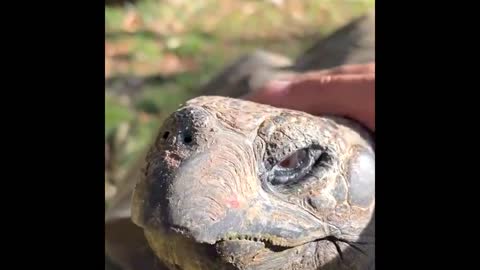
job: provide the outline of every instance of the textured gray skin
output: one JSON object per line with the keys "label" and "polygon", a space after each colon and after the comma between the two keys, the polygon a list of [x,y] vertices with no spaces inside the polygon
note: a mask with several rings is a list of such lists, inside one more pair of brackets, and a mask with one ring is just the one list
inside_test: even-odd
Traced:
{"label": "textured gray skin", "polygon": [[[246,101],[222,97],[206,96],[193,99],[167,119],[147,158],[145,174],[134,192],[132,215],[134,222],[145,230],[147,238],[156,255],[171,269],[368,269],[372,269],[374,260],[374,228],[368,226],[373,217],[375,197],[374,150],[366,132],[351,122],[311,116],[306,113],[275,108]],[[272,167],[298,150],[312,146],[320,147],[327,161],[302,182],[291,187],[271,185],[268,180]]]}
{"label": "textured gray skin", "polygon": [[[360,63],[375,60],[374,33],[374,14],[372,13],[339,30],[330,36],[318,43],[293,63],[284,57],[261,51],[255,52],[234,63],[201,89],[204,94],[238,97],[246,94],[273,77],[283,76],[307,70],[313,70],[332,67],[349,63]],[[138,169],[140,165],[133,168],[120,190],[106,214],[106,252],[111,260],[126,270],[149,269],[168,269],[157,260],[149,247],[141,229],[132,223],[130,217],[130,205],[132,190],[136,181],[141,178],[142,174]],[[369,239],[374,231],[374,215],[369,224],[364,230]],[[345,248],[342,253],[344,258],[358,255],[354,248]],[[325,269],[335,269],[338,256],[327,265]],[[311,200],[311,204],[321,207],[322,200]],[[333,247],[325,243],[325,252]],[[328,256],[319,254],[326,262]],[[315,269],[304,265],[303,269]],[[345,247],[346,244],[340,242],[339,245]],[[338,48],[349,48],[347,51]],[[138,163],[143,165],[143,159]],[[291,260],[299,257],[292,256]]]}

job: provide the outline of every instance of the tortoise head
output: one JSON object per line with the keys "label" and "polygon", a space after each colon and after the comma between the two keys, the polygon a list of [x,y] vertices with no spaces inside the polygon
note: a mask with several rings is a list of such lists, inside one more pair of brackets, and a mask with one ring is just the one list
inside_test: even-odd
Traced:
{"label": "tortoise head", "polygon": [[158,257],[172,269],[318,269],[370,269],[374,263],[374,251],[375,157],[373,143],[363,129],[346,120],[312,116],[305,113],[277,108],[235,99],[209,96],[191,100],[167,119],[147,157],[145,174],[135,189],[132,205],[133,222],[144,229],[147,240]]}

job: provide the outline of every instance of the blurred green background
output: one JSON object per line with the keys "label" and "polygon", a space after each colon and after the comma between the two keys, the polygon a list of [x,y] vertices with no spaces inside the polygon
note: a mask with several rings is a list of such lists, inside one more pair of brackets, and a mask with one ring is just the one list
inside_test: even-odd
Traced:
{"label": "blurred green background", "polygon": [[185,100],[196,95],[196,89],[207,81],[229,63],[244,54],[259,48],[282,54],[294,58],[314,42],[354,18],[363,14],[374,6],[374,0],[318,0],[314,1],[288,0],[143,0],[128,2],[117,0],[106,0],[105,13],[106,18],[105,61],[105,194],[106,202],[115,195],[121,182],[128,170],[144,151],[164,118]]}

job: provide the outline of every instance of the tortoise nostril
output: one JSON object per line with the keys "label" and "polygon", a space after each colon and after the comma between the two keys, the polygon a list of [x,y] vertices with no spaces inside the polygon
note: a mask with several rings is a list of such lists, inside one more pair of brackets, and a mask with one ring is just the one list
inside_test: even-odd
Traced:
{"label": "tortoise nostril", "polygon": [[164,139],[166,139],[164,140],[168,139],[170,132],[168,132],[168,131],[164,133],[163,138]]}
{"label": "tortoise nostril", "polygon": [[186,134],[188,135],[185,135],[183,139],[184,143],[188,144],[192,142],[192,136],[190,134]]}

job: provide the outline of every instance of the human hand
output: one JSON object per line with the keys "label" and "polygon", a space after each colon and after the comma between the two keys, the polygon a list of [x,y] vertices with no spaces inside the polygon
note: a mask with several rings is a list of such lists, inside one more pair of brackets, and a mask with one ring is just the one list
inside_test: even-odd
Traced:
{"label": "human hand", "polygon": [[303,73],[287,80],[275,80],[267,83],[263,88],[256,91],[245,98],[249,100],[274,106],[304,111],[313,114],[332,114],[350,117],[362,123],[373,131],[375,131],[375,63],[367,64],[347,65],[327,70]]}

